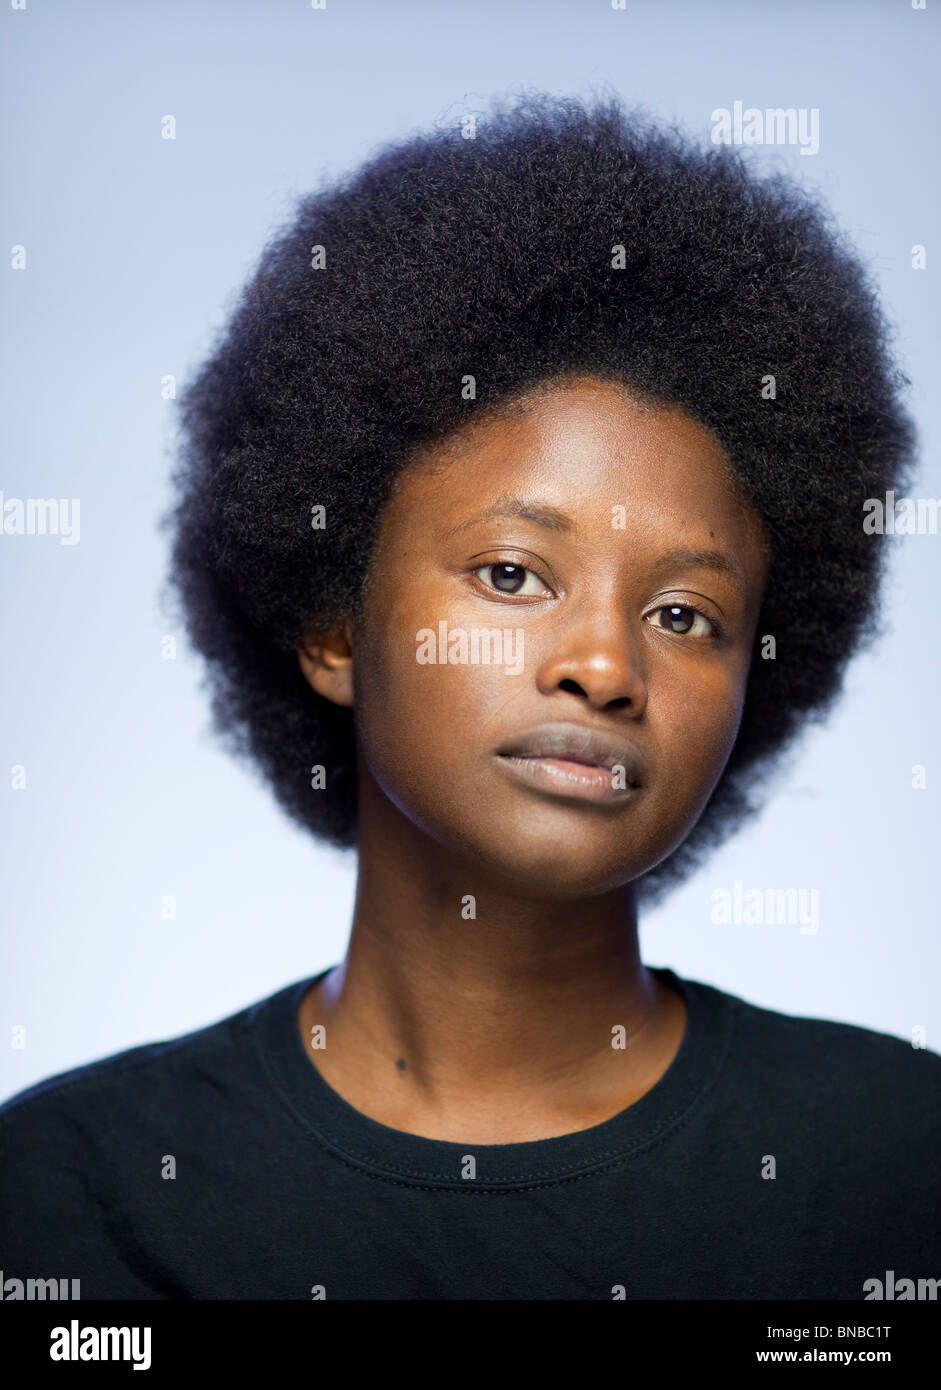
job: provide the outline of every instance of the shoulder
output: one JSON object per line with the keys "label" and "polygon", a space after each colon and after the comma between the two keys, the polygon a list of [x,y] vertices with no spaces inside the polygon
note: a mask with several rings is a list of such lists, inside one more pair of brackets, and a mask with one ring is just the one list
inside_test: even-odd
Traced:
{"label": "shoulder", "polygon": [[727,995],[738,1016],[738,1027],[763,1053],[769,1047],[797,1063],[804,1059],[822,1063],[826,1057],[843,1082],[867,1067],[870,1080],[880,1076],[890,1077],[896,1082],[908,1080],[914,1085],[941,1086],[941,1055],[927,1047],[921,1035],[914,1030],[911,1038],[905,1038],[864,1026],[823,1017],[788,1013],[752,1003],[733,995]]}
{"label": "shoulder", "polygon": [[270,1111],[270,1090],[256,1026],[265,1007],[288,999],[293,985],[215,1023],[170,1040],[134,1047],[55,1075],[12,1096],[0,1108],[0,1264],[19,1278],[44,1267],[61,1277],[81,1275],[84,1289],[99,1297],[153,1297],[156,1288],[173,1293],[173,1278],[157,1270],[148,1253],[168,1240],[182,1240],[187,1218],[167,1178],[176,1177],[177,1166],[206,1180],[209,1192],[223,1169],[228,1180],[236,1181],[245,1137],[261,1130]]}
{"label": "shoulder", "polygon": [[729,1046],[724,1071],[736,1088],[798,1116],[819,1135],[829,1130],[845,1135],[851,1127],[873,1145],[885,1141],[941,1146],[941,1055],[925,1046],[919,1029],[908,1039],[859,1025],[819,1017],[792,1014],[761,1006],[699,982],[687,982],[726,1007],[730,1021]]}
{"label": "shoulder", "polygon": [[228,1084],[233,1092],[250,1080],[255,1054],[251,1028],[256,1014],[274,995],[220,1020],[172,1039],[136,1046],[54,1075],[24,1089],[0,1104],[0,1174],[29,1152],[31,1165],[55,1162],[61,1166],[66,1153],[107,1149],[117,1153],[124,1136],[161,1131],[167,1120],[204,1115],[218,1106]]}

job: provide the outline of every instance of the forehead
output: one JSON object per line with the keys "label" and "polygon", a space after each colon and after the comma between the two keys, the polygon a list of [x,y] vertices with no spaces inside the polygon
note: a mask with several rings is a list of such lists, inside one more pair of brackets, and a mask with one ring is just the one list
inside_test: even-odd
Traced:
{"label": "forehead", "polygon": [[760,521],[740,497],[730,462],[720,443],[705,429],[677,408],[649,404],[618,384],[583,378],[524,397],[494,417],[483,417],[422,453],[401,477],[390,505],[399,514],[392,522],[408,518],[420,528],[446,529],[460,523],[463,517],[513,496],[536,497],[570,517],[573,533],[611,529],[612,508],[625,508],[626,529],[641,535],[668,530],[722,532],[728,542],[744,544],[761,534]]}

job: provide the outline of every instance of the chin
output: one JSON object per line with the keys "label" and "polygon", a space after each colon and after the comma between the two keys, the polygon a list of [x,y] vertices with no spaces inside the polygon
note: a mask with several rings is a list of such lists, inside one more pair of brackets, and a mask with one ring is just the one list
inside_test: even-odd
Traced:
{"label": "chin", "polygon": [[642,875],[656,862],[653,856],[619,855],[615,853],[599,854],[595,847],[580,846],[571,840],[562,846],[556,838],[550,844],[505,840],[498,845],[477,845],[470,855],[477,878],[483,878],[498,891],[509,893],[524,900],[541,901],[560,901],[591,897],[621,888]]}

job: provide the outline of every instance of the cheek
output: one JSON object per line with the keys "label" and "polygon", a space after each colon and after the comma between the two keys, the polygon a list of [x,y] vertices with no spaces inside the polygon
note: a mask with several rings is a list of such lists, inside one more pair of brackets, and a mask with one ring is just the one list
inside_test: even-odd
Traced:
{"label": "cheek", "polygon": [[694,681],[672,682],[650,700],[648,708],[655,731],[655,741],[664,765],[684,775],[669,779],[669,786],[678,788],[685,784],[695,795],[701,809],[719,778],[735,743],[741,718],[747,672],[731,664],[714,666]]}
{"label": "cheek", "polygon": [[485,741],[487,722],[520,687],[519,678],[512,680],[499,667],[448,661],[449,645],[439,639],[438,621],[445,619],[448,633],[456,626],[438,605],[379,597],[373,611],[380,616],[366,622],[355,643],[355,726],[361,754],[374,780],[398,807],[413,815],[459,794],[466,798],[473,779],[474,752]]}

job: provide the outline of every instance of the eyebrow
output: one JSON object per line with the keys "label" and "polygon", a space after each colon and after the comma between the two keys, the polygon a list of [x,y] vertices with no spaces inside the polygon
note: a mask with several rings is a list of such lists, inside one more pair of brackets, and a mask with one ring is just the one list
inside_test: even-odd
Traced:
{"label": "eyebrow", "polygon": [[525,498],[504,496],[496,499],[492,506],[460,523],[445,533],[446,539],[479,522],[499,517],[507,517],[527,519],[553,530],[566,531],[573,529],[573,523],[566,514],[547,504]]}
{"label": "eyebrow", "polygon": [[[496,499],[492,506],[460,523],[444,534],[446,539],[479,522],[498,517],[522,518],[531,520],[552,530],[565,532],[574,529],[572,520],[563,512],[545,503],[526,498],[503,496]],[[675,547],[660,558],[653,567],[658,570],[679,567],[709,569],[715,572],[728,574],[740,582],[744,580],[743,568],[731,554],[715,549],[691,549],[684,547]]]}
{"label": "eyebrow", "polygon": [[740,582],[744,580],[743,569],[731,554],[713,549],[692,550],[680,546],[668,552],[656,562],[654,569],[664,569],[676,566],[691,568],[702,568],[728,574]]}

